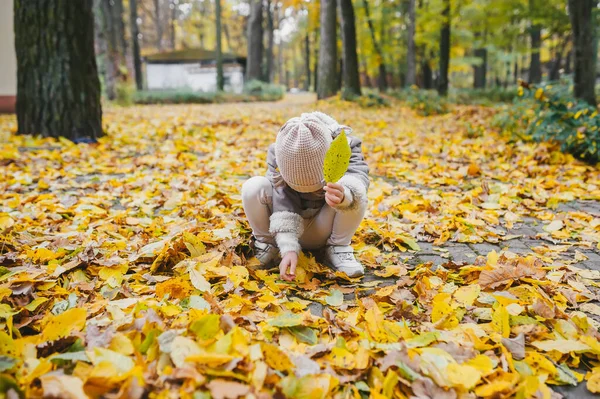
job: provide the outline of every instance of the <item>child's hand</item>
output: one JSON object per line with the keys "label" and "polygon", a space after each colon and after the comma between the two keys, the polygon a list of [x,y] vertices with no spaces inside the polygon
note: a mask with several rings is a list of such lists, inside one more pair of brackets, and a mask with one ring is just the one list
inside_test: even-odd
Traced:
{"label": "child's hand", "polygon": [[338,183],[329,183],[324,187],[325,193],[326,191],[325,197],[326,203],[333,208],[343,202],[345,198],[344,189],[342,185]]}
{"label": "child's hand", "polygon": [[[295,278],[295,273],[298,260],[298,253],[291,251],[293,252],[287,252],[283,257],[279,265],[280,275],[283,280],[289,281],[293,281]],[[287,272],[289,267],[289,273]]]}

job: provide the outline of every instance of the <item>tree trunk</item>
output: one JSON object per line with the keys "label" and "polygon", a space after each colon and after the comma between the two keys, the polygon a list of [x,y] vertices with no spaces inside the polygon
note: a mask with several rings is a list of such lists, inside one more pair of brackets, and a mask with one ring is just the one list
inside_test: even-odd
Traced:
{"label": "tree trunk", "polygon": [[223,91],[224,89],[223,59],[222,54],[222,29],[221,22],[222,18],[221,7],[221,0],[215,0],[216,27],[216,61],[217,83],[217,91]]}
{"label": "tree trunk", "polygon": [[514,64],[513,79],[513,83],[516,85],[518,82],[519,69],[518,62],[518,57],[516,57],[515,60]]}
{"label": "tree trunk", "polygon": [[163,29],[161,21],[161,12],[160,8],[161,8],[160,0],[154,0],[154,19],[156,34],[156,47],[158,51],[162,51],[162,43]]}
{"label": "tree trunk", "polygon": [[382,50],[377,41],[375,36],[375,32],[372,20],[371,20],[369,7],[368,0],[363,0],[366,18],[371,35],[373,43],[378,59],[379,65],[378,69],[379,71],[379,75],[377,81],[379,90],[382,92],[387,89],[387,74],[385,66],[384,61]]}
{"label": "tree trunk", "polygon": [[125,34],[123,20],[123,13],[122,0],[101,0],[97,3],[97,10],[100,15],[99,22],[99,30],[98,35],[101,39],[101,45],[104,55],[102,68],[106,93],[108,99],[113,101],[116,97],[116,89],[117,85],[120,80],[126,80],[126,76],[121,76],[121,69],[126,66],[126,45],[124,41]]}
{"label": "tree trunk", "polygon": [[565,61],[565,73],[566,75],[570,75],[572,72],[571,65],[572,67],[572,61],[574,50],[572,45],[567,54]]}
{"label": "tree trunk", "polygon": [[569,0],[568,5],[573,35],[574,55],[574,96],[585,101],[594,106],[596,105],[595,85],[596,79],[596,63],[594,47],[595,26],[592,12],[598,2],[595,0]]}
{"label": "tree trunk", "polygon": [[[529,79],[529,83],[540,83],[542,78],[542,73],[540,56],[541,38],[541,28],[539,24],[532,22],[530,29],[531,51],[530,62]],[[535,15],[537,9],[536,0],[529,0],[529,6],[531,14]]]}
{"label": "tree trunk", "polygon": [[251,5],[250,14],[248,22],[248,29],[247,33],[248,39],[248,53],[246,71],[246,77],[248,81],[256,79],[257,80],[262,80],[263,74],[262,66],[263,58],[263,28],[262,24],[263,16],[263,9],[262,0],[251,0]]}
{"label": "tree trunk", "polygon": [[320,19],[320,43],[318,63],[318,86],[317,93],[319,99],[327,98],[336,94],[337,84],[337,64],[338,60],[337,53],[336,22],[336,0],[321,0]]}
{"label": "tree trunk", "polygon": [[481,65],[474,65],[474,88],[486,88],[487,59],[487,48],[479,48],[474,50],[474,56],[481,59]]}
{"label": "tree trunk", "polygon": [[407,48],[407,64],[405,86],[409,87],[416,84],[416,52],[415,41],[416,19],[416,12],[415,8],[416,4],[416,0],[409,0],[408,5],[408,13],[409,23],[408,27]]}
{"label": "tree trunk", "polygon": [[549,80],[554,81],[560,79],[560,70],[565,50],[568,44],[568,37],[563,40],[561,44],[558,48],[556,52],[555,59],[553,60],[551,69],[549,73]]}
{"label": "tree trunk", "polygon": [[175,51],[176,45],[176,36],[175,27],[177,19],[177,9],[178,3],[177,3],[173,0],[171,0],[170,6],[171,10],[170,25],[170,41],[171,49]]}
{"label": "tree trunk", "polygon": [[444,0],[445,6],[442,14],[444,19],[441,31],[440,40],[440,73],[438,85],[438,93],[442,96],[446,96],[448,91],[448,74],[450,58],[450,37],[451,31],[450,4],[450,0]]}
{"label": "tree trunk", "polygon": [[276,6],[276,3],[269,1],[267,4],[267,37],[266,66],[266,73],[265,80],[268,82],[272,82],[273,78],[274,68],[274,27],[273,12],[271,8]]}
{"label": "tree trunk", "polygon": [[132,43],[132,47],[134,70],[136,85],[137,90],[142,90],[143,86],[142,65],[141,60],[139,40],[139,30],[137,22],[137,0],[129,0],[130,16],[130,26]]}
{"label": "tree trunk", "polygon": [[310,42],[309,33],[306,33],[305,38],[305,44],[304,48],[305,52],[305,67],[306,73],[305,88],[304,86],[305,91],[309,91],[310,90],[311,80],[311,66],[310,59],[311,61],[310,52]]}
{"label": "tree trunk", "polygon": [[343,86],[342,97],[346,99],[361,95],[357,49],[355,17],[352,0],[338,0],[338,5],[340,13],[342,41],[343,45],[343,68],[342,72],[343,78]]}
{"label": "tree trunk", "polygon": [[433,72],[429,63],[429,59],[424,59],[422,63],[423,84],[423,88],[427,90],[432,89],[433,89]]}
{"label": "tree trunk", "polygon": [[101,123],[102,113],[100,99],[100,85],[94,51],[94,21],[91,1],[55,0],[38,0],[34,2],[26,0],[14,0],[14,18],[15,44],[17,63],[17,108],[18,134],[40,134],[45,137],[63,137],[80,142],[91,142],[103,135]]}

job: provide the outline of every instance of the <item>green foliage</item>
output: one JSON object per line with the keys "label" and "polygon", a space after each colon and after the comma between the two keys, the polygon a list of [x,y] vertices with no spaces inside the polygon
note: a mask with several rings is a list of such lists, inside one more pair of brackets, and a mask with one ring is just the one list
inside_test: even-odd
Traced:
{"label": "green foliage", "polygon": [[123,106],[128,106],[133,104],[134,100],[135,87],[131,84],[126,82],[121,82],[116,85],[115,91],[116,97],[114,101],[117,104]]}
{"label": "green foliage", "polygon": [[520,139],[529,140],[554,142],[560,145],[562,150],[590,163],[596,163],[600,161],[600,118],[598,110],[584,102],[574,99],[571,94],[569,85],[561,84],[536,87],[524,85],[519,90],[522,97],[511,106],[506,106],[496,117],[492,122],[506,132],[517,135]]}
{"label": "green foliage", "polygon": [[516,87],[506,89],[499,87],[493,87],[495,88],[475,89],[458,89],[450,91],[448,101],[453,104],[470,105],[479,105],[490,106],[499,103],[510,103],[519,95]]}
{"label": "green foliage", "polygon": [[133,100],[136,104],[203,104],[216,103],[239,102],[270,101],[276,101],[281,99],[285,93],[285,91],[282,86],[260,82],[257,84],[252,81],[245,85],[245,93],[215,92],[199,92],[191,90],[145,90],[134,93]]}
{"label": "green foliage", "polygon": [[390,104],[388,100],[377,92],[373,91],[369,91],[364,94],[360,96],[352,96],[345,99],[351,101],[357,104],[363,108],[375,108],[388,107]]}
{"label": "green foliage", "polygon": [[137,104],[184,104],[193,103],[204,104],[217,102],[217,93],[211,92],[198,92],[190,90],[143,90],[135,93],[134,98],[134,102]]}
{"label": "green foliage", "polygon": [[251,80],[246,82],[244,88],[244,92],[252,96],[256,96],[260,97],[262,101],[275,101],[281,99],[285,94],[285,87],[281,85],[263,82],[258,80]]}
{"label": "green foliage", "polygon": [[422,90],[414,88],[410,88],[392,93],[393,96],[403,101],[411,108],[416,111],[419,115],[424,116],[443,114],[449,112],[449,108],[447,99],[438,95],[437,91],[431,90]]}

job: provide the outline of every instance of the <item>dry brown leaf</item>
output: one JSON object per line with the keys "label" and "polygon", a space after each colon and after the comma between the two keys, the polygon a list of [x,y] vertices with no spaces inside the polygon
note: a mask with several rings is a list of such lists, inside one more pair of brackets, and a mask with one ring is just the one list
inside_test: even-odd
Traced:
{"label": "dry brown leaf", "polygon": [[527,277],[542,278],[545,274],[544,270],[541,268],[541,264],[538,260],[518,259],[509,262],[501,257],[496,268],[489,270],[483,270],[480,274],[478,283],[483,288],[490,288],[492,289],[519,279]]}

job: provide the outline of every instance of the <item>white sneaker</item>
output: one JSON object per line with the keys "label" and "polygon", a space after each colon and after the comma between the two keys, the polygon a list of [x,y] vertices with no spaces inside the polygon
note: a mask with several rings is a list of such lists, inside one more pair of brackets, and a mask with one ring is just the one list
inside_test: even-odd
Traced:
{"label": "white sneaker", "polygon": [[277,247],[271,244],[254,241],[254,255],[259,261],[262,267],[271,266],[279,257],[279,251]]}
{"label": "white sneaker", "polygon": [[359,277],[364,275],[364,268],[360,262],[355,259],[353,248],[350,246],[332,246],[326,246],[324,257],[324,262],[335,270],[345,273],[348,277]]}

